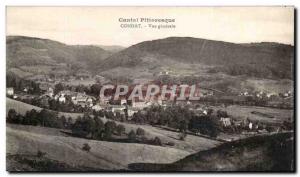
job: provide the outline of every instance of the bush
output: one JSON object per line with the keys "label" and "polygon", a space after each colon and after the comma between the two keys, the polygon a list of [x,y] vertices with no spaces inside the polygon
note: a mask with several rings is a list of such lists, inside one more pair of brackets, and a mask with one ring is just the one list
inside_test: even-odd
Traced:
{"label": "bush", "polygon": [[22,123],[22,119],[23,120],[21,115],[18,114],[15,110],[16,109],[10,109],[8,112],[7,119],[5,120],[9,123],[18,124]]}
{"label": "bush", "polygon": [[83,144],[82,150],[85,151],[89,152],[91,148],[86,142],[85,144]]}
{"label": "bush", "polygon": [[145,134],[145,130],[141,128],[138,128],[136,131],[136,135],[140,136],[144,136]]}
{"label": "bush", "polygon": [[40,158],[45,156],[46,154],[46,153],[39,150],[38,149],[37,156],[38,157]]}
{"label": "bush", "polygon": [[116,128],[116,123],[113,121],[107,121],[104,126],[105,127],[104,130],[105,135],[104,133],[104,135],[106,139],[110,139]]}
{"label": "bush", "polygon": [[160,138],[159,137],[155,137],[153,141],[152,141],[154,145],[162,146],[162,143]]}
{"label": "bush", "polygon": [[219,118],[224,117],[228,117],[228,115],[226,111],[218,110],[217,113],[217,117]]}
{"label": "bush", "polygon": [[179,134],[179,139],[183,141],[184,141],[187,135],[187,134],[183,132]]}
{"label": "bush", "polygon": [[132,129],[128,135],[128,137],[129,141],[134,142],[136,139],[136,134]]}
{"label": "bush", "polygon": [[125,129],[124,125],[120,124],[119,124],[116,129],[117,129],[117,132],[120,137],[125,131]]}
{"label": "bush", "polygon": [[175,143],[173,142],[167,142],[166,145],[171,146],[175,146]]}

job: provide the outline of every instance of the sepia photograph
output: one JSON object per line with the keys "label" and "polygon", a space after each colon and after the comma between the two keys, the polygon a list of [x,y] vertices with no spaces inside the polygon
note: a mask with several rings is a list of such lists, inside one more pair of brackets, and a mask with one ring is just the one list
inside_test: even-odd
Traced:
{"label": "sepia photograph", "polygon": [[269,173],[280,172],[292,173],[296,171],[295,84],[296,80],[295,39],[295,8],[291,6],[264,6],[174,7],[150,6],[146,7],[76,6],[6,6],[6,101],[6,160],[6,169],[9,173],[36,172],[109,172],[113,173],[146,172],[172,173],[177,172],[265,172]]}

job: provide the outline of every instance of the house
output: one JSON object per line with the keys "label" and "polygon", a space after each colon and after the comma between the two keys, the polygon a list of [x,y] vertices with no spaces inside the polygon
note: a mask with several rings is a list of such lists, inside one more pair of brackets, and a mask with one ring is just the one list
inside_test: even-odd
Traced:
{"label": "house", "polygon": [[84,80],[85,79],[89,79],[90,78],[90,74],[88,72],[82,71],[78,71],[75,75],[77,79]]}
{"label": "house", "polygon": [[142,109],[146,107],[147,107],[147,103],[143,101],[132,101],[132,107],[134,108],[138,108]]}
{"label": "house", "polygon": [[117,114],[121,115],[125,115],[125,114],[124,110],[116,110],[112,113],[116,116]]}
{"label": "house", "polygon": [[105,104],[105,105],[109,104],[109,101],[111,100],[104,98],[103,99],[100,95],[99,103],[100,101],[100,104]]}
{"label": "house", "polygon": [[262,98],[262,96],[259,92],[258,94],[257,92],[256,97],[261,98]]}
{"label": "house", "polygon": [[139,111],[140,110],[135,108],[129,107],[127,110],[127,114],[129,118],[130,121],[130,119],[133,115]]}
{"label": "house", "polygon": [[284,93],[284,95],[283,93],[284,97],[287,97],[291,95],[288,93]]}
{"label": "house", "polygon": [[87,105],[90,107],[94,106],[93,105],[93,99],[90,97],[89,96],[86,100]]}
{"label": "house", "polygon": [[109,107],[109,111],[111,111],[115,116],[118,111],[120,114],[125,114],[124,109],[125,111],[126,107],[122,105],[111,105],[113,106]]}
{"label": "house", "polygon": [[[74,92],[69,90],[65,90],[60,92],[56,95],[54,97],[55,100],[59,100],[61,102],[66,102],[67,99],[65,98],[70,98],[72,103],[76,105],[79,105],[83,107],[89,106],[87,107],[92,107],[93,105],[94,98],[85,94],[85,93]],[[48,92],[51,93],[51,90]]]}
{"label": "house", "polygon": [[253,123],[251,122],[249,122],[248,127],[251,131],[253,127]]}
{"label": "house", "polygon": [[76,93],[76,95],[72,95],[71,98],[73,104],[83,106],[81,107],[89,106],[87,107],[92,107],[93,105],[93,97],[83,94],[80,93]]}
{"label": "house", "polygon": [[225,117],[221,117],[220,120],[223,126],[226,127],[233,125],[231,123],[231,118],[226,117],[225,119]]}
{"label": "house", "polygon": [[95,76],[96,83],[103,84],[104,84],[106,80],[105,77],[98,75]]}
{"label": "house", "polygon": [[50,86],[45,94],[46,95],[50,97],[51,98],[53,98],[54,94],[54,91]]}
{"label": "house", "polygon": [[29,89],[28,87],[24,87],[23,91],[26,93],[30,90]]}
{"label": "house", "polygon": [[6,91],[7,95],[11,96],[14,95],[14,88],[12,87],[10,87],[6,89]]}
{"label": "house", "polygon": [[122,105],[127,104],[127,100],[125,99],[121,99],[120,101],[120,105]]}
{"label": "house", "polygon": [[276,93],[268,93],[266,94],[267,98],[269,98],[273,97],[277,95]]}
{"label": "house", "polygon": [[198,116],[204,116],[208,114],[207,108],[197,107],[198,108],[193,109],[195,108],[190,108],[188,109],[192,111]]}
{"label": "house", "polygon": [[243,126],[243,121],[241,120],[236,120],[233,122],[234,126],[241,127]]}
{"label": "house", "polygon": [[92,105],[92,109],[96,111],[104,110],[105,109],[98,104],[97,104],[93,106]]}
{"label": "house", "polygon": [[44,91],[45,92],[46,92],[52,89],[53,92],[52,85],[50,83],[46,82],[39,82],[39,86],[40,90]]}
{"label": "house", "polygon": [[159,75],[168,75],[169,73],[169,71],[163,71],[159,72]]}
{"label": "house", "polygon": [[66,101],[66,99],[64,95],[61,95],[58,99],[59,102],[61,103],[65,103]]}

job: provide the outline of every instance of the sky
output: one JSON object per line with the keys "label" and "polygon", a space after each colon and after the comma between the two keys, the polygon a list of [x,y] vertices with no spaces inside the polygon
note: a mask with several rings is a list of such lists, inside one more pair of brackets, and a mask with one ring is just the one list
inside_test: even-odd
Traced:
{"label": "sky", "polygon": [[[79,44],[84,45],[120,45],[126,47],[144,41],[176,36],[183,37],[193,37],[237,43],[264,42],[275,42],[294,45],[294,7],[281,7],[277,6],[271,7],[36,7],[21,6],[17,7],[9,6],[6,10],[6,35],[18,35],[50,39],[73,45]],[[177,28],[154,29],[146,27],[140,28],[121,28],[120,25],[125,23],[118,22],[120,18],[157,18],[164,19],[166,18],[175,19],[174,24]],[[143,23],[143,25],[148,25],[148,23]]]}

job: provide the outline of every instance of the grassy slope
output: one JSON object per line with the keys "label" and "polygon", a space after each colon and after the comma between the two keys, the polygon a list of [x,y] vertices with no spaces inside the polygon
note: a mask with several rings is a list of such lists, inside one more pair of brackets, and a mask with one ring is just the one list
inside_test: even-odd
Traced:
{"label": "grassy slope", "polygon": [[[213,140],[207,139],[202,137],[190,135],[188,136],[187,137],[185,141],[182,141],[178,139],[178,133],[165,130],[147,125],[140,125],[125,123],[123,123],[116,121],[117,124],[121,124],[125,125],[126,133],[128,133],[132,130],[135,130],[140,127],[144,129],[146,133],[146,137],[150,139],[151,138],[158,137],[164,142],[174,142],[175,144],[174,148],[190,152],[191,153],[196,152],[200,150],[205,150],[215,146],[219,144],[220,142]],[[7,98],[7,102],[6,111],[8,112],[9,109],[14,108],[18,113],[25,114],[27,110],[35,109],[38,110],[42,109],[35,106],[34,106],[18,101]],[[75,113],[65,113],[61,112],[58,114],[63,115],[67,117],[71,116],[74,120],[79,116],[83,114]],[[102,118],[102,119],[105,123],[108,119]]]}
{"label": "grassy slope", "polygon": [[[31,72],[36,74],[40,66],[45,67],[51,70],[52,67],[62,63],[76,65],[86,68],[91,70],[94,66],[94,64],[106,58],[113,53],[96,46],[86,45],[67,45],[59,42],[46,39],[35,38],[22,36],[8,36],[6,40],[7,48],[7,64],[8,68],[15,67],[32,66],[30,70]],[[64,70],[60,69],[60,71],[64,71],[68,68],[64,66]],[[39,67],[36,66],[39,65]]]}
{"label": "grassy slope", "polygon": [[282,133],[280,134],[276,134],[264,136],[258,136],[223,144],[219,146],[206,151],[203,151],[190,155],[183,159],[171,164],[131,164],[128,166],[132,169],[142,171],[264,171],[262,172],[271,171],[288,171],[290,172],[294,170],[294,162],[293,133]]}
{"label": "grassy slope", "polygon": [[[172,148],[148,145],[129,143],[119,143],[100,141],[90,140],[79,138],[61,136],[59,130],[48,128],[41,128],[44,133],[40,133],[39,128],[32,129],[26,126],[16,125],[11,126],[9,124],[6,129],[7,133],[7,154],[17,154],[36,155],[37,151],[40,150],[46,153],[47,158],[65,163],[71,166],[83,166],[93,168],[98,168],[110,170],[117,169],[126,169],[128,164],[133,163],[170,163],[180,159],[188,155],[189,153],[185,151]],[[86,152],[81,150],[84,143],[88,143],[91,148],[90,152]],[[45,132],[52,132],[46,136]],[[55,130],[57,134],[55,135]]]}
{"label": "grassy slope", "polygon": [[[8,113],[9,109],[15,109],[16,111],[17,112],[24,115],[26,112],[27,111],[31,110],[32,109],[36,109],[34,110],[40,111],[42,108],[35,106],[22,102],[8,98],[6,98],[6,114]],[[59,115],[61,116],[63,115],[68,118],[69,117],[76,119],[78,116],[82,116],[84,114],[76,113],[70,113],[60,112]]]}
{"label": "grassy slope", "polygon": [[[238,118],[247,118],[247,117],[251,120],[256,120],[267,123],[274,124],[280,124],[284,122],[282,121],[287,121],[290,117],[292,121],[293,119],[293,110],[279,109],[269,108],[263,107],[247,106],[243,106],[233,105],[225,108],[221,108],[227,111],[229,115]],[[255,111],[263,113],[274,116],[274,118],[270,118],[261,116],[250,112]]]}
{"label": "grassy slope", "polygon": [[[275,76],[273,72],[281,72],[286,74],[286,79],[292,73],[291,68],[293,61],[293,54],[294,46],[271,43],[265,43],[264,45],[254,44],[249,46],[241,44],[237,44],[225,42],[208,40],[196,38],[182,37],[170,37],[168,38],[142,42],[127,48],[118,53],[115,54],[100,62],[99,67],[105,70],[120,66],[132,68],[143,66],[144,62],[143,58],[153,56],[160,61],[169,58],[175,61],[187,63],[198,63],[215,66],[223,66],[221,67],[241,65],[251,70],[253,72],[247,73],[248,76],[252,76],[254,71],[263,75],[267,69],[268,73]],[[149,64],[149,68],[154,65]],[[261,75],[263,78],[268,76]]]}
{"label": "grassy slope", "polygon": [[46,157],[39,157],[36,155],[18,155],[20,154],[12,155],[8,154],[7,153],[6,160],[7,171],[12,172],[62,172],[60,171],[67,172],[65,171],[70,172],[91,171],[103,171],[102,169],[98,168],[96,168],[98,169],[79,166],[71,166],[67,164],[54,160],[49,159]]}

